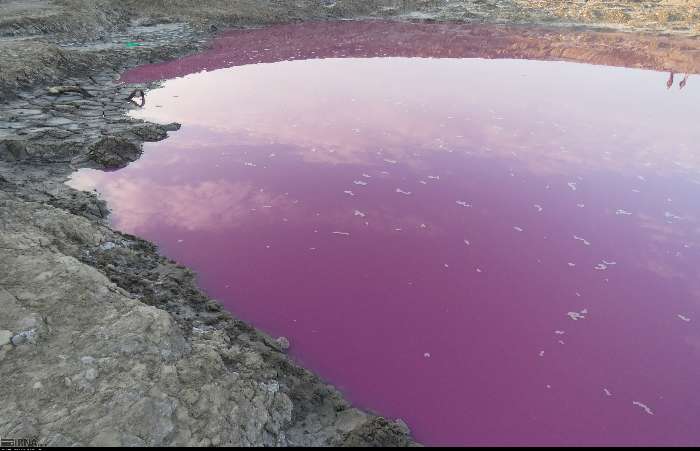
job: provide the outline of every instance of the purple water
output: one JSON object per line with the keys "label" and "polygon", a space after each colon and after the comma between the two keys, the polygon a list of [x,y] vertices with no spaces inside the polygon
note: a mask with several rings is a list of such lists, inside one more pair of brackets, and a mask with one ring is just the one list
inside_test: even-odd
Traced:
{"label": "purple water", "polygon": [[408,422],[417,440],[427,444],[700,444],[700,329],[700,92],[692,82],[682,90],[665,88],[666,73],[569,63],[516,60],[389,58],[378,57],[275,62],[197,73],[165,82],[163,88],[149,92],[141,117],[184,125],[167,140],[146,145],[143,158],[118,172],[78,171],[70,184],[99,191],[109,203],[116,228],[157,242],[165,254],[199,272],[199,284],[237,316],[291,342],[291,355],[341,389],[357,405]]}

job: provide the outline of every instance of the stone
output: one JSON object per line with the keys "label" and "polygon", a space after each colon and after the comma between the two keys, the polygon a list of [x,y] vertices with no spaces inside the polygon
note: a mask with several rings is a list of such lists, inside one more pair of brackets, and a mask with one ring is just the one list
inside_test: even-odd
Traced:
{"label": "stone", "polygon": [[26,343],[35,343],[36,333],[35,329],[23,331],[13,336],[11,339],[12,345],[19,346]]}
{"label": "stone", "polygon": [[94,364],[95,360],[92,356],[84,356],[80,358],[81,363],[85,364],[86,365],[90,365]]}
{"label": "stone", "polygon": [[163,129],[164,129],[167,131],[176,131],[180,129],[182,125],[176,122],[171,122],[173,123],[170,123],[162,125]]}
{"label": "stone", "polygon": [[110,250],[116,247],[116,244],[112,242],[109,241],[104,243],[99,246],[101,250]]}
{"label": "stone", "polygon": [[89,147],[87,158],[96,163],[101,167],[108,169],[117,169],[125,166],[130,162],[135,161],[141,154],[141,146],[125,139],[113,136],[106,136],[97,141]]}
{"label": "stone", "polygon": [[22,345],[23,344],[27,341],[26,337],[22,335],[16,335],[12,337],[11,341],[13,345],[18,346]]}
{"label": "stone", "polygon": [[142,140],[148,142],[158,141],[167,138],[167,130],[162,126],[154,124],[149,124],[137,127],[136,127],[131,131]]}
{"label": "stone", "polygon": [[279,337],[275,340],[281,349],[286,351],[290,348],[290,344],[289,340],[285,337],[281,336],[283,337]]}

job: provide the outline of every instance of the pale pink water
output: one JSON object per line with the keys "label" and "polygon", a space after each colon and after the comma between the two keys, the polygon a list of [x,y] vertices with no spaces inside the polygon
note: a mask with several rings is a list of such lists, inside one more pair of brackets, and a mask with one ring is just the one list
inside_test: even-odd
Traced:
{"label": "pale pink water", "polygon": [[691,80],[685,90],[665,89],[666,73],[576,64],[509,60],[392,58],[347,58],[256,64],[188,75],[149,93],[141,117],[184,124],[164,142],[147,144],[142,159],[113,174],[83,169],[72,178],[73,186],[98,189],[111,206],[115,227],[157,242],[166,255],[197,270],[201,286],[235,314],[276,336],[290,337],[292,356],[341,389],[356,405],[407,421],[417,440],[427,444],[699,444],[700,382],[700,92]]}

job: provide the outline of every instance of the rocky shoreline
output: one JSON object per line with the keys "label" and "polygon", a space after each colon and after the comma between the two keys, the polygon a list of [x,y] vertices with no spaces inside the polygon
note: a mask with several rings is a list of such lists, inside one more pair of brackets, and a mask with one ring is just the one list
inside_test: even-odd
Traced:
{"label": "rocky shoreline", "polygon": [[[287,340],[273,338],[236,319],[198,289],[191,271],[160,255],[153,244],[111,229],[107,221],[109,209],[95,194],[72,189],[64,183],[77,168],[117,169],[139,158],[143,142],[165,139],[179,124],[152,124],[130,118],[124,114],[137,106],[127,98],[136,90],[153,89],[157,84],[118,84],[118,76],[126,67],[173,58],[203,49],[218,29],[303,20],[373,17],[405,19],[543,23],[541,16],[525,14],[527,2],[502,2],[505,6],[495,12],[489,2],[393,1],[347,2],[276,2],[272,7],[245,0],[233,11],[221,2],[150,2],[145,6],[127,0],[118,8],[107,2],[66,1],[13,1],[0,3],[0,80],[0,310],[0,375],[0,437],[33,438],[48,446],[101,445],[296,445],[415,445],[406,426],[353,408],[338,391],[286,357]],[[662,31],[683,35],[649,56],[650,67],[696,71],[700,46],[681,17]],[[627,11],[630,21],[625,27],[646,30],[655,23]],[[601,53],[575,52],[573,43],[564,56],[590,62]],[[618,22],[601,20],[590,25],[612,27]],[[673,52],[682,41],[683,53]]]}

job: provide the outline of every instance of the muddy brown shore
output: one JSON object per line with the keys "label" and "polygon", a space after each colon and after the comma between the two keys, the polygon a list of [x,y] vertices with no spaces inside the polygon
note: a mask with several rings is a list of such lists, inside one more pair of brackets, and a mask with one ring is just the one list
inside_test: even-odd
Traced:
{"label": "muddy brown shore", "polygon": [[[33,439],[51,446],[98,445],[363,445],[414,446],[407,425],[356,409],[337,390],[286,357],[287,340],[269,336],[232,316],[198,289],[191,271],[161,256],[154,244],[109,228],[109,207],[93,193],[76,191],[63,183],[78,168],[118,169],[139,158],[143,142],[165,139],[180,124],[150,124],[125,115],[139,105],[128,100],[135,91],[156,88],[154,84],[121,84],[116,81],[124,69],[145,63],[167,60],[207,48],[213,36],[226,29],[311,20],[368,19],[399,20],[407,23],[406,35],[421,34],[420,45],[405,49],[408,53],[441,58],[441,46],[425,22],[470,22],[463,36],[465,56],[567,60],[696,74],[700,72],[700,1],[458,1],[454,0],[310,1],[131,1],[44,0],[0,1],[0,359],[0,437]],[[410,28],[408,22],[421,22],[420,28]]]}

